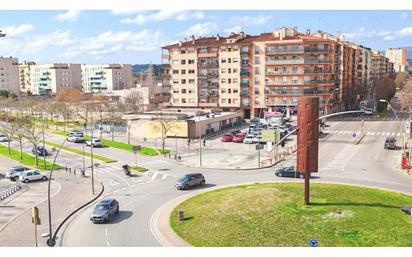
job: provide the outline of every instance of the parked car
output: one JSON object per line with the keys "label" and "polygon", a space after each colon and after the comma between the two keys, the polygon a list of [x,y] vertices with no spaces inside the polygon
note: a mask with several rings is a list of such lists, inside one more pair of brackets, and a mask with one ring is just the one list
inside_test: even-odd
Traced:
{"label": "parked car", "polygon": [[42,146],[38,146],[34,148],[33,147],[32,152],[35,156],[36,154],[36,150],[37,152],[37,156],[48,156],[48,152],[47,149]]}
{"label": "parked car", "polygon": [[90,140],[88,140],[86,141],[86,145],[89,146],[98,147],[102,147],[102,144],[100,139],[94,138]]}
{"label": "parked car", "polygon": [[396,139],[393,137],[387,137],[385,141],[384,148],[385,149],[392,149],[392,150],[396,149]]}
{"label": "parked car", "polygon": [[403,206],[402,208],[401,206],[401,211],[408,215],[412,215],[411,211],[412,213],[412,207],[408,206]]}
{"label": "parked car", "polygon": [[373,109],[371,108],[366,108],[364,112],[365,115],[373,115]]}
{"label": "parked car", "polygon": [[0,135],[0,142],[8,142],[9,141],[9,137],[6,135]]}
{"label": "parked car", "polygon": [[180,190],[186,190],[193,187],[197,186],[201,186],[205,185],[205,180],[204,176],[200,173],[190,173],[192,174],[187,174],[176,181],[175,187]]}
{"label": "parked car", "polygon": [[296,171],[294,167],[292,166],[288,167],[286,167],[278,169],[275,173],[276,176],[281,177],[285,177],[300,178],[304,178],[304,173],[303,173]]}
{"label": "parked car", "polygon": [[233,138],[232,141],[236,143],[242,143],[245,138],[245,134],[241,133],[237,133]]}
{"label": "parked car", "polygon": [[24,171],[23,171],[19,177],[19,180],[25,183],[38,180],[47,180],[47,176],[45,173],[41,173],[40,171],[32,169]]}
{"label": "parked car", "polygon": [[221,141],[224,142],[231,142],[233,139],[233,135],[230,133],[226,133],[221,137]]}
{"label": "parked car", "polygon": [[254,143],[255,135],[251,134],[250,134],[246,135],[246,136],[243,141],[243,143],[248,144],[252,144]]}
{"label": "parked car", "polygon": [[30,168],[22,166],[16,166],[9,168],[6,172],[5,177],[8,178],[13,181],[18,179],[19,177],[22,173],[24,171],[30,170]]}
{"label": "parked car", "polygon": [[110,222],[110,221],[113,217],[119,213],[119,202],[116,200],[112,198],[106,198],[97,203],[91,215],[90,216],[90,220],[94,223],[103,223]]}
{"label": "parked car", "polygon": [[84,143],[85,141],[84,137],[80,135],[71,135],[73,136],[69,136],[67,139],[67,141],[77,143]]}
{"label": "parked car", "polygon": [[262,143],[266,143],[261,141],[262,139],[262,135],[258,134],[259,135],[256,135],[252,141],[254,142],[252,143],[260,143],[258,142]]}
{"label": "parked car", "polygon": [[71,137],[72,136],[76,136],[83,137],[84,136],[83,132],[76,131],[73,131],[69,132],[68,136]]}

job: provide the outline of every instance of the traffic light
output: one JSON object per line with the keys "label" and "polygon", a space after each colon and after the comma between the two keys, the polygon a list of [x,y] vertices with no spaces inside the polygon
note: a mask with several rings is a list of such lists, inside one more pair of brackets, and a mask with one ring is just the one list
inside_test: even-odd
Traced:
{"label": "traffic light", "polygon": [[285,141],[282,141],[281,144],[282,147],[286,146],[285,145]]}

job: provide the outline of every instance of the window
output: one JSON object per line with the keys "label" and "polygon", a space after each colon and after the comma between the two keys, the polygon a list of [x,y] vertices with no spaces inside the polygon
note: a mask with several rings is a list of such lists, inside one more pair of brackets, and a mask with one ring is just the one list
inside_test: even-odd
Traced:
{"label": "window", "polygon": [[255,55],[258,55],[259,53],[260,52],[258,47],[255,47],[255,52],[254,50]]}
{"label": "window", "polygon": [[193,94],[194,92],[194,90],[189,89],[188,92],[189,94]]}
{"label": "window", "polygon": [[228,58],[228,63],[231,63],[232,62],[231,58]]}
{"label": "window", "polygon": [[186,98],[182,98],[181,101],[182,103],[186,103]]}
{"label": "window", "polygon": [[274,69],[275,72],[278,72],[279,67],[275,66]]}
{"label": "window", "polygon": [[229,97],[228,102],[230,105],[231,103],[231,99]]}
{"label": "window", "polygon": [[182,65],[186,64],[186,60],[181,60],[181,63]]}
{"label": "window", "polygon": [[224,58],[222,58],[221,61],[221,63],[226,63],[226,59]]}
{"label": "window", "polygon": [[186,70],[181,70],[181,74],[186,74]]}
{"label": "window", "polygon": [[192,70],[188,70],[188,74],[194,74],[195,72],[195,70],[191,69]]}
{"label": "window", "polygon": [[180,93],[179,92],[179,90],[177,89],[173,89],[173,93],[176,94]]}
{"label": "window", "polygon": [[176,65],[179,64],[179,60],[172,60],[172,64]]}
{"label": "window", "polygon": [[193,98],[189,98],[189,103],[195,103],[195,99]]}
{"label": "window", "polygon": [[226,99],[224,98],[221,99],[222,104],[225,104],[226,103]]}
{"label": "window", "polygon": [[224,73],[226,73],[226,68],[222,68],[221,71],[222,75]]}
{"label": "window", "polygon": [[292,68],[292,72],[295,73],[297,73],[298,69],[298,67],[297,66],[293,66]]}
{"label": "window", "polygon": [[226,89],[224,88],[222,88],[221,91],[222,94],[226,93]]}
{"label": "window", "polygon": [[181,82],[181,84],[186,84],[186,79],[182,79]]}
{"label": "window", "polygon": [[238,71],[237,67],[236,69],[235,67],[233,70],[233,73],[237,73]]}
{"label": "window", "polygon": [[186,89],[182,89],[181,92],[182,94],[186,94]]}
{"label": "window", "polygon": [[185,50],[181,50],[180,52],[181,54],[185,54],[187,52]]}
{"label": "window", "polygon": [[282,72],[285,73],[287,72],[287,67],[282,67]]}
{"label": "window", "polygon": [[188,64],[194,64],[195,62],[195,60],[194,59],[190,59],[189,61],[188,59]]}
{"label": "window", "polygon": [[260,78],[259,77],[255,77],[254,85],[255,84],[256,85],[260,85]]}
{"label": "window", "polygon": [[228,68],[228,73],[231,73],[231,68]]}
{"label": "window", "polygon": [[236,58],[233,58],[233,63],[238,63],[238,58],[234,57]]}
{"label": "window", "polygon": [[238,93],[238,89],[233,89],[233,92],[234,94]]}
{"label": "window", "polygon": [[179,80],[173,80],[173,84],[179,84]]}
{"label": "window", "polygon": [[234,84],[238,83],[238,79],[237,78],[233,78],[233,82]]}
{"label": "window", "polygon": [[226,79],[221,79],[221,83],[226,83]]}
{"label": "window", "polygon": [[193,79],[189,79],[188,82],[188,84],[194,84],[195,82],[195,80]]}
{"label": "window", "polygon": [[231,84],[231,78],[228,79],[228,84]]}
{"label": "window", "polygon": [[260,75],[260,71],[259,67],[255,67],[254,73],[256,74],[254,75]]}
{"label": "window", "polygon": [[231,93],[231,89],[229,87],[228,91],[229,95]]}
{"label": "window", "polygon": [[254,64],[258,65],[259,63],[260,65],[260,60],[259,56],[255,56],[255,60]]}

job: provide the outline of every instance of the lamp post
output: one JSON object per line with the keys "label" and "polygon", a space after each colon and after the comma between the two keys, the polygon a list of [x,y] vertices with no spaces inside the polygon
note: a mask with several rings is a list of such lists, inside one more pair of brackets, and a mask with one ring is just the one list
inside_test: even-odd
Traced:
{"label": "lamp post", "polygon": [[260,147],[260,138],[261,134],[260,129],[260,119],[263,108],[260,108],[259,114],[258,129],[258,142],[257,146],[258,152],[258,165],[259,169],[261,167],[261,163],[260,158],[261,160]]}
{"label": "lamp post", "polygon": [[383,102],[387,103],[390,109],[391,109],[395,116],[397,120],[398,125],[400,130],[400,132],[402,136],[402,152],[405,153],[405,141],[404,130],[402,130],[402,128],[400,120],[398,116],[397,115],[397,114],[392,106],[388,100],[384,99],[380,99],[379,102]]}

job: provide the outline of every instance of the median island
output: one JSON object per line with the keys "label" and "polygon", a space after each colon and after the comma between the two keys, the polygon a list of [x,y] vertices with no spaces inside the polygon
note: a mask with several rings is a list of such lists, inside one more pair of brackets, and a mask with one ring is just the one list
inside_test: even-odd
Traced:
{"label": "median island", "polygon": [[[309,246],[309,240],[316,239],[320,246],[412,246],[412,216],[406,215],[400,210],[401,206],[412,205],[412,197],[402,194],[375,189],[344,185],[316,183],[311,184],[311,205],[306,207],[303,203],[303,183],[264,183],[238,186],[215,190],[198,195],[182,203],[173,210],[170,220],[172,228],[180,237],[193,246],[235,246],[268,247]],[[177,211],[184,210],[185,221],[179,222]]]}

